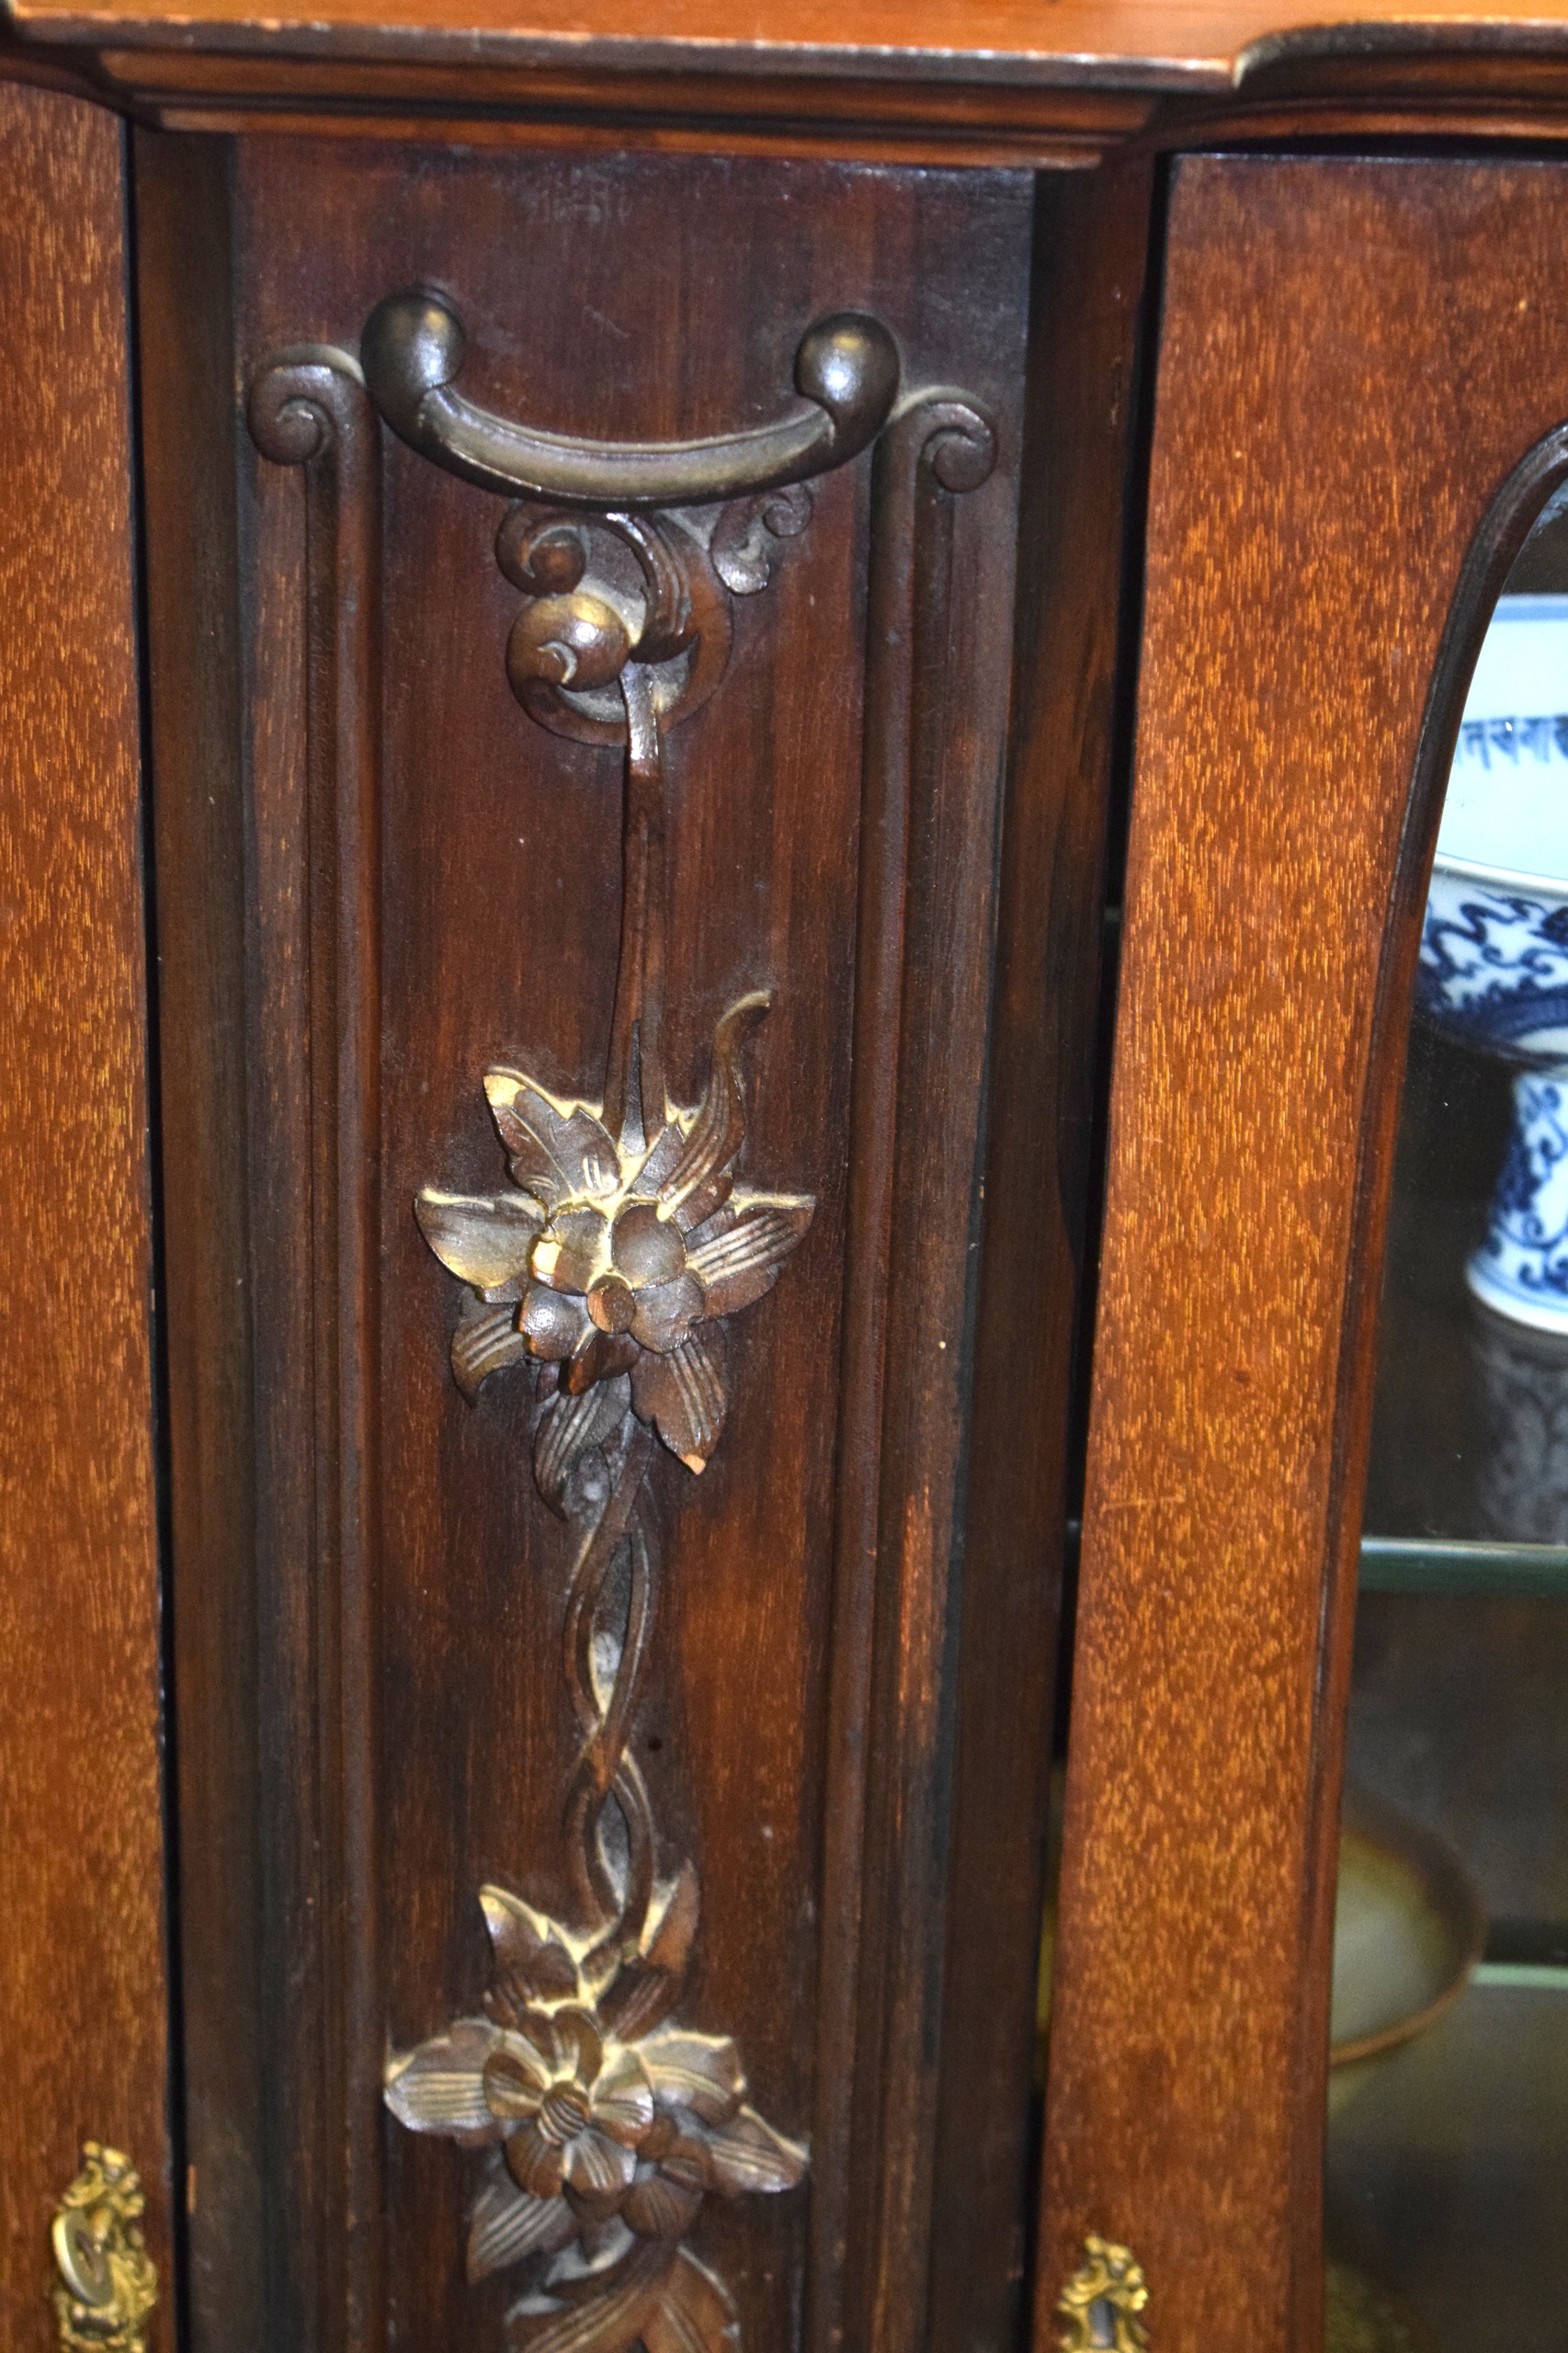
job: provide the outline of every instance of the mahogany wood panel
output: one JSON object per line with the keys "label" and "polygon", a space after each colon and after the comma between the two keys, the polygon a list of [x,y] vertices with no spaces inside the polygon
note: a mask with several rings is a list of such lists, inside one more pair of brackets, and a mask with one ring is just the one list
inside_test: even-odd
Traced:
{"label": "mahogany wood panel", "polygon": [[1531,460],[1527,488],[1476,537],[1513,469],[1568,415],[1568,337],[1559,291],[1568,182],[1550,165],[1197,159],[1175,173],[1152,475],[1145,631],[1074,1684],[1039,2294],[1040,2341],[1088,2231],[1131,2244],[1148,2273],[1150,2333],[1165,2353],[1316,2353],[1322,2343],[1320,2211],[1327,1984],[1344,1705],[1382,1222],[1426,873],[1467,669],[1507,563],[1564,460],[1561,440]]}
{"label": "mahogany wood panel", "polygon": [[16,88],[0,92],[0,343],[8,390],[0,421],[0,569],[6,619],[0,642],[0,1010],[6,1043],[0,1105],[0,1324],[7,1341],[0,1393],[0,1652],[6,1664],[0,1734],[0,2334],[21,2353],[56,2343],[48,2226],[88,2137],[126,2149],[144,2177],[149,2245],[164,2279],[158,2343],[172,2343],[156,1535],[150,1332],[152,1278],[122,134],[112,119],[69,98]]}
{"label": "mahogany wood panel", "polygon": [[[170,348],[148,360],[154,725],[175,732],[158,878],[187,1005],[209,1025],[181,1051],[176,1099],[196,1166],[233,1157],[238,1198],[208,1222],[194,1177],[170,1205],[170,1252],[186,1252],[176,1431],[176,1576],[216,1580],[178,1664],[199,1756],[248,1739],[257,1754],[183,1796],[213,1891],[259,1917],[261,2098],[244,2049],[191,2100],[217,2145],[233,2086],[233,2200],[193,2217],[194,2311],[229,2353],[215,2283],[255,2172],[267,2213],[267,2325],[303,2347],[498,2342],[513,2281],[461,2277],[472,2162],[381,2113],[379,2064],[478,2005],[488,1973],[477,1888],[494,1879],[571,1916],[562,1812],[578,1738],[559,1671],[566,1536],[534,1491],[526,1381],[503,1374],[468,1407],[448,1368],[457,1290],[414,1223],[421,1188],[493,1190],[504,1167],[480,1082],[493,1063],[532,1070],[566,1094],[595,1094],[609,1021],[619,924],[619,756],[540,729],[513,699],[503,657],[518,602],[493,554],[502,505],[391,439],[328,515],[315,470],[264,457],[237,409],[264,358],[305,341],[348,347],[383,295],[433,282],[470,327],[465,392],[554,429],[620,438],[712,433],[777,414],[802,328],[836,308],[872,310],[899,339],[907,385],[957,384],[992,407],[1001,452],[991,479],[954,498],[906,453],[824,476],[766,593],[737,604],[730,673],[673,738],[666,1068],[689,1101],[722,1006],[765,984],[774,1006],[748,1055],[746,1172],[815,1193],[816,1218],[778,1290],[736,1327],[724,1439],[700,1481],[662,1453],[653,1473],[665,1565],[634,1750],[671,1847],[700,1865],[704,1914],[682,2019],[734,2037],[769,2120],[813,2144],[807,2189],[706,2208],[693,2246],[730,2284],[751,2347],[918,2341],[928,2237],[944,1942],[946,1795],[974,1231],[1011,625],[1033,188],[1029,178],[543,152],[507,155],[267,138],[187,160],[153,132],[138,146]],[[323,835],[323,793],[352,804],[348,746],[380,763],[379,837]],[[846,1400],[840,1374],[846,1297],[875,1298],[876,1392]],[[187,2003],[213,2044],[228,1994],[216,1938],[187,1941]],[[892,917],[885,992],[857,982],[858,905]],[[1032,1972],[1032,1919],[994,1960],[1016,2010]],[[355,1377],[367,1401],[357,1454],[333,1422]],[[363,916],[323,946],[321,906],[356,895]],[[369,972],[352,1019],[332,1013],[354,953]],[[382,556],[342,554],[379,498]],[[253,1709],[230,1608],[256,1627]],[[185,279],[199,267],[204,325],[177,327]],[[245,1415],[256,1467],[221,1443],[228,1414]],[[873,477],[901,491],[873,547]],[[375,1260],[368,1294],[347,1270],[364,1236]],[[348,1457],[380,1465],[346,1506]],[[875,1014],[851,1070],[858,990]],[[240,1538],[226,1566],[210,1540],[229,1515]],[[892,1131],[866,1121],[887,1074]],[[976,2277],[1006,2264],[977,2232]],[[886,1205],[846,1222],[855,1186]],[[197,1134],[203,1086],[224,1108]],[[348,1539],[367,1566],[354,1603]]]}

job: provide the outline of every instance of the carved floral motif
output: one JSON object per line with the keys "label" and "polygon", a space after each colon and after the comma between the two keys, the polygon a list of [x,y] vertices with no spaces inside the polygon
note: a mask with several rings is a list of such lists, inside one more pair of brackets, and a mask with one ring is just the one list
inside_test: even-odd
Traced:
{"label": "carved floral motif", "polygon": [[[474,1291],[451,1344],[454,1376],[471,1401],[491,1374],[514,1362],[537,1361],[540,1398],[580,1399],[598,1384],[629,1374],[631,1407],[693,1472],[701,1472],[718,1440],[727,1406],[721,1320],[763,1297],[812,1221],[812,1199],[736,1187],[733,1169],[745,1132],[737,1058],[744,1032],[767,1009],[767,997],[753,995],[733,1006],[717,1026],[709,1088],[696,1111],[670,1109],[646,1144],[639,1124],[613,1142],[597,1107],[556,1098],[522,1073],[491,1070],[484,1086],[516,1189],[479,1199],[426,1189],[415,1205],[421,1230],[438,1259]],[[560,1437],[545,1415],[537,1443],[545,1460]],[[559,1480],[540,1477],[547,1495]]]}
{"label": "carved floral motif", "polygon": [[403,2125],[490,2152],[468,2230],[470,2279],[518,2270],[506,2336],[523,2353],[729,2353],[739,2326],[730,2291],[684,2244],[708,2197],[788,2191],[804,2177],[808,2156],[752,2106],[735,2043],[674,2020],[699,1921],[699,1877],[689,1861],[663,1876],[652,1804],[631,1740],[656,1602],[659,1552],[644,1486],[660,1442],[697,1473],[716,1449],[727,1413],[726,1324],[768,1292],[812,1220],[814,1200],[737,1181],[746,1127],[741,1051],[769,1001],[760,991],[738,999],[716,1024],[708,1084],[694,1108],[671,1104],[661,1059],[666,921],[665,729],[697,708],[722,673],[732,644],[727,597],[764,587],[775,542],[799,533],[810,511],[807,493],[788,482],[723,508],[576,513],[524,502],[508,509],[496,540],[500,568],[527,600],[507,643],[507,673],[523,708],[551,732],[625,746],[620,952],[603,1092],[595,1102],[559,1096],[519,1069],[491,1069],[483,1086],[512,1182],[483,1197],[425,1188],[414,1210],[435,1256],[467,1288],[451,1346],[452,1372],[472,1404],[492,1375],[516,1365],[534,1368],[533,1474],[542,1497],[574,1533],[562,1623],[562,1669],[582,1738],[564,1816],[580,1926],[555,1919],[498,1886],[480,1892],[494,1966],[483,2015],[463,2016],[387,2066],[385,2100]]}
{"label": "carved floral motif", "polygon": [[473,2281],[524,2261],[530,2266],[524,2293],[507,2316],[511,2342],[532,2348],[552,2336],[552,2323],[611,2285],[630,2288],[630,2302],[600,2314],[593,2342],[605,2347],[694,2331],[697,2344],[713,2344],[735,2325],[725,2288],[679,2245],[708,2196],[784,2191],[803,2178],[807,2154],[745,2103],[746,2083],[733,2041],[671,2025],[697,1927],[698,1879],[688,1864],[660,1892],[656,1908],[632,1951],[580,1935],[496,1887],[481,1891],[495,1972],[483,2017],[463,2018],[392,2064],[387,2103],[409,2128],[496,2150],[472,2213],[467,2268]]}

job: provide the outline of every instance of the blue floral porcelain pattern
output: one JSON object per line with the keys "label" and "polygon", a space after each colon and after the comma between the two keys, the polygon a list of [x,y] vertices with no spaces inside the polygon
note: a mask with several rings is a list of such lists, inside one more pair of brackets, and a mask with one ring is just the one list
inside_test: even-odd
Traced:
{"label": "blue floral porcelain pattern", "polygon": [[1466,1269],[1470,1287],[1488,1305],[1507,1317],[1545,1329],[1568,1332],[1568,886],[1499,874],[1486,879],[1438,863],[1432,879],[1420,957],[1416,1000],[1422,1011],[1448,1033],[1523,1067],[1515,1086],[1515,1127],[1492,1202],[1487,1233]]}
{"label": "blue floral porcelain pattern", "polygon": [[1568,1034],[1568,895],[1543,884],[1533,893],[1519,883],[1486,883],[1440,866],[1432,877],[1420,958],[1417,999],[1420,1008],[1453,1036],[1512,1060],[1558,1062],[1563,1046],[1555,1040],[1532,1051],[1530,1040],[1547,1031]]}

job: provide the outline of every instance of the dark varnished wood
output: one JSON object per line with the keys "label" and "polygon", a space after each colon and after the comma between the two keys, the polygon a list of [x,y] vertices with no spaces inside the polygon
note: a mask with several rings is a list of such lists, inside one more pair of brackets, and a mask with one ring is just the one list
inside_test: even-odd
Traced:
{"label": "dark varnished wood", "polygon": [[266,1941],[260,1811],[253,1332],[245,1077],[244,845],[239,717],[240,619],[234,472],[230,223],[226,154],[219,144],[137,134],[134,142],[149,689],[159,910],[160,1087],[175,1686],[183,1704],[178,1750],[188,2318],[194,2351],[259,2343],[269,2261],[264,2194],[263,1982],[278,1949]]}
{"label": "dark varnished wood", "polygon": [[[1561,438],[1529,456],[1568,408],[1568,347],[1553,290],[1565,195],[1551,169],[1455,164],[1194,161],[1176,177],[1154,444],[1142,680],[1074,1691],[1039,2294],[1040,2339],[1090,2229],[1132,2244],[1149,2277],[1149,2326],[1179,2353],[1305,2352],[1322,2343],[1319,2216],[1329,1944],[1353,1569],[1365,1460],[1381,1234],[1425,878],[1467,663],[1532,511],[1562,466]],[[1425,388],[1419,430],[1409,423],[1409,385]]]}
{"label": "dark varnished wood", "polygon": [[[750,988],[768,987],[774,1010],[748,1052],[745,1166],[817,1194],[817,1216],[778,1290],[736,1326],[725,1438],[701,1480],[662,1456],[650,1469],[665,1562],[632,1750],[671,1850],[699,1864],[704,1915],[682,2019],[740,2043],[756,2102],[782,2131],[812,2141],[812,2184],[835,2180],[847,2238],[829,2284],[891,2342],[918,2332],[934,2086],[928,2055],[888,2093],[887,2063],[939,2028],[942,1733],[956,1662],[943,1596],[958,1495],[999,773],[1006,713],[1030,208],[1028,180],[541,153],[511,158],[267,140],[233,151],[233,386],[282,346],[348,343],[389,289],[437,284],[469,325],[474,400],[579,438],[689,439],[777,415],[802,328],[839,310],[885,319],[914,388],[956,383],[996,415],[998,463],[972,490],[957,474],[959,416],[937,409],[933,476],[915,426],[882,555],[871,555],[869,460],[813,483],[812,521],[778,552],[767,594],[738,601],[728,674],[671,739],[664,1060],[672,1096],[692,1102],[718,1013]],[[446,1364],[456,1303],[412,1216],[422,1186],[489,1189],[498,1173],[478,1085],[491,1063],[530,1069],[563,1093],[596,1091],[609,1033],[620,920],[617,749],[547,732],[517,706],[505,659],[520,597],[494,556],[504,506],[383,436],[382,687],[362,686],[381,758],[381,854],[352,854],[381,924],[381,1118],[357,1164],[379,1194],[380,1340],[311,1232],[310,1203],[354,1157],[343,1110],[323,1112],[309,815],[321,757],[308,509],[298,471],[238,448],[241,642],[237,678],[214,689],[237,743],[247,912],[242,962],[254,1332],[260,1876],[265,1894],[265,2153],[272,2325],[321,2346],[381,2342],[332,2278],[336,2077],[312,2063],[333,2001],[332,1873],[342,1778],[317,1620],[333,1563],[314,1497],[326,1440],[311,1399],[324,1314],[362,1363],[381,1481],[361,1531],[379,1620],[345,1634],[370,1661],[379,1827],[356,1829],[385,1999],[357,2002],[355,2033],[404,2052],[476,2003],[487,1979],[476,1887],[496,1881],[569,1918],[573,1885],[560,1817],[581,1737],[558,1675],[568,1549],[529,1477],[526,1398],[502,1381],[465,1405]],[[455,2153],[381,2120],[391,2341],[415,2346],[497,2334],[509,2286],[461,2279],[468,2183]],[[863,746],[882,739],[878,789],[908,801],[893,864],[912,893],[881,1029],[861,1038],[861,1069],[895,1068],[892,1134],[850,1123]],[[813,2190],[705,2211],[694,2251],[729,2283],[754,2347],[796,2341]],[[839,1479],[859,1481],[881,1566],[860,1712],[874,1766],[869,1829],[860,1822],[857,1760],[828,1736],[831,1542]],[[862,2029],[858,2050],[817,2040],[824,1844],[875,1871],[846,1999]],[[837,1470],[844,1288],[875,1278],[890,1294],[868,1457]],[[846,1261],[846,1178],[864,1157],[881,1165],[886,1267]],[[867,563],[892,569],[903,642],[865,660]],[[197,933],[198,870],[171,842],[164,884]],[[872,1562],[846,1559],[841,1588],[866,1589]],[[805,2325],[829,2343],[832,2311],[813,2303]],[[184,1703],[222,1706],[220,1675]]]}
{"label": "dark varnished wood", "polygon": [[70,99],[16,88],[0,93],[0,285],[8,393],[0,426],[0,570],[7,587],[0,654],[0,988],[7,1055],[0,1110],[0,1323],[7,1340],[0,1398],[0,1640],[7,1697],[0,1735],[0,2333],[22,2353],[55,2344],[49,2222],[90,2138],[128,2150],[147,2191],[146,2234],[173,2318],[160,1756],[160,1640],[153,1460],[148,1119],[122,137],[117,125]]}
{"label": "dark varnished wood", "polygon": [[945,1977],[928,2325],[932,2347],[990,2353],[1017,2341],[1025,2303],[1026,2204],[1038,1955],[1070,1419],[1091,1166],[1106,827],[1119,721],[1119,608],[1128,512],[1152,199],[1150,167],[1135,160],[1089,178],[1048,178],[1038,188],[1025,502],[1020,515],[1012,738],[1004,823],[961,1595],[961,1673],[951,1734],[951,1883]]}

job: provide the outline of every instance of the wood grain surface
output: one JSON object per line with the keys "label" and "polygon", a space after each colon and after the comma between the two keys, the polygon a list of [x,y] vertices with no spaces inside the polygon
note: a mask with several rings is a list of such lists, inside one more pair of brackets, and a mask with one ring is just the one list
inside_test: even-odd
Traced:
{"label": "wood grain surface", "polygon": [[1481,19],[1471,0],[1428,0],[1416,11],[1391,0],[1062,0],[1043,10],[1032,0],[860,0],[847,12],[826,0],[766,0],[741,23],[717,0],[581,0],[557,16],[523,10],[517,0],[335,0],[329,14],[309,0],[258,10],[254,0],[109,0],[89,10],[77,0],[6,0],[10,19],[26,37],[45,41],[167,40],[175,28],[182,43],[206,47],[330,48],[369,55],[407,50],[505,53],[520,62],[563,63],[594,42],[605,65],[685,63],[742,74],[785,69],[895,75],[915,70],[938,79],[1117,85],[1222,93],[1253,74],[1324,54],[1398,54],[1412,49],[1492,50],[1510,43],[1522,51],[1560,54],[1568,45],[1568,0],[1547,0]]}
{"label": "wood grain surface", "polygon": [[1152,208],[1152,167],[1139,157],[1091,176],[1046,178],[1039,185],[1012,726],[999,905],[961,1607],[960,1676],[951,1731],[951,1857],[928,2339],[944,2353],[1002,2353],[1022,2332],[1037,1968],[1068,1475],[1096,1108],[1096,1055],[1107,825],[1119,715],[1119,613]]}
{"label": "wood grain surface", "polygon": [[[236,438],[233,394],[280,346],[355,345],[374,303],[410,283],[442,287],[470,330],[465,390],[545,427],[628,439],[709,433],[776,415],[802,328],[834,309],[871,309],[897,335],[908,385],[960,384],[998,418],[1000,460],[984,484],[952,499],[922,464],[907,484],[915,620],[867,661],[871,460],[826,475],[764,594],[737,603],[730,674],[672,740],[666,1065],[677,1100],[692,1098],[722,1008],[763,985],[774,1006],[748,1054],[746,1176],[817,1195],[812,1230],[775,1292],[735,1332],[724,1439],[700,1481],[663,1453],[652,1472],[664,1564],[635,1748],[668,1854],[696,1859],[704,1912],[682,2018],[737,2040],[758,2106],[812,2146],[812,2186],[778,2198],[709,2201],[693,2244],[733,2290],[756,2353],[815,2336],[912,2345],[921,2323],[944,1942],[942,1815],[957,1634],[947,1584],[957,1554],[999,794],[1006,722],[1032,194],[1028,178],[541,151],[524,155],[259,139],[187,167],[154,133],[138,150],[159,217],[160,318],[179,310],[181,205],[213,318],[228,299],[207,238],[230,239],[233,337],[222,366],[198,326],[154,375],[154,723],[196,695],[220,809],[200,817],[199,759],[178,755],[179,820],[159,830],[159,885],[195,1028],[180,1056],[183,1131],[200,1155],[199,1088],[216,1084],[245,1203],[205,1222],[196,1186],[181,1191],[186,1314],[178,1380],[210,1391],[175,1404],[176,1516],[216,1585],[179,1669],[199,1756],[249,1739],[256,1756],[187,1793],[213,1891],[259,1904],[261,2103],[243,2043],[233,2052],[235,2200],[193,2218],[199,2307],[227,2353],[215,2281],[256,2163],[267,2217],[264,2326],[323,2347],[383,2340],[335,2298],[328,2183],[346,2143],[342,2091],[315,2060],[358,1870],[379,1891],[369,1924],[386,1992],[354,2033],[399,2051],[476,2006],[487,1979],[478,1886],[500,1880],[564,1918],[574,1910],[563,1813],[580,1737],[560,1667],[567,1537],[534,1489],[526,1377],[504,1373],[469,1407],[447,1360],[460,1295],[414,1222],[421,1187],[494,1191],[506,1169],[481,1083],[489,1065],[522,1066],[569,1096],[598,1089],[620,927],[618,755],[544,733],[516,704],[503,657],[518,601],[493,553],[503,505],[385,439],[381,678],[363,680],[381,763],[381,840],[339,878],[379,899],[381,1121],[348,1158],[379,1201],[380,1331],[347,1312],[330,1240],[312,1253],[309,1204],[333,1175],[313,1071],[335,1032],[309,936],[318,714],[306,681],[328,620],[308,598],[310,506],[301,472]],[[391,2341],[498,2343],[517,2274],[466,2286],[460,2253],[476,2169],[459,2151],[381,2118]],[[888,1033],[862,1042],[896,1063],[892,1135],[851,1135],[852,1036],[866,753],[878,728],[892,743],[910,902]],[[328,1655],[318,1404],[322,1313],[341,1317],[381,1451],[379,1510],[363,1520],[375,1606],[353,1657]],[[840,1462],[849,1182],[860,1152],[892,1173],[886,1368],[865,1459]],[[873,1599],[854,1739],[885,1776],[873,1823],[858,1813],[858,1759],[829,1738],[829,1638],[836,1580]],[[373,1683],[377,1823],[348,1821],[330,1685],[355,1668]],[[852,1899],[864,1860],[878,1864],[847,1982],[823,1988],[824,1859],[835,1845]],[[187,2002],[212,2043],[227,1991],[217,1938],[187,1939]],[[875,1558],[834,1562],[840,1489],[869,1500]],[[219,1450],[231,1404],[248,1414],[256,1485]],[[826,2232],[830,2298],[803,2310],[810,2231]],[[256,1626],[256,1708],[246,1708],[230,1608]],[[238,656],[213,568],[238,538]],[[225,1513],[249,1514],[228,1562],[211,1540]],[[1033,1925],[1006,1964],[1026,1984]],[[192,2097],[213,2146],[224,2119]],[[830,2051],[827,2006],[852,2027]]]}
{"label": "wood grain surface", "polygon": [[1550,165],[1198,158],[1175,174],[1153,450],[1144,647],[1074,1687],[1038,2310],[1040,2343],[1055,2336],[1054,2303],[1090,2230],[1131,2244],[1147,2269],[1151,2338],[1166,2353],[1316,2353],[1322,2343],[1320,2217],[1328,1966],[1345,1693],[1383,1215],[1425,881],[1468,663],[1530,515],[1568,463],[1558,435],[1493,512],[1514,471],[1568,413],[1568,334],[1558,292],[1568,184]]}
{"label": "wood grain surface", "polygon": [[140,797],[121,131],[110,118],[51,93],[0,91],[0,341],[7,383],[0,436],[0,1018],[4,1025],[0,1126],[0,1652],[6,1669],[0,1779],[0,2336],[24,2353],[54,2345],[48,2224],[88,2137],[125,2148],[141,2168],[149,2199],[148,2238],[166,2290],[153,2342],[172,2345],[159,1701],[159,1623],[149,1333],[151,1282]]}

